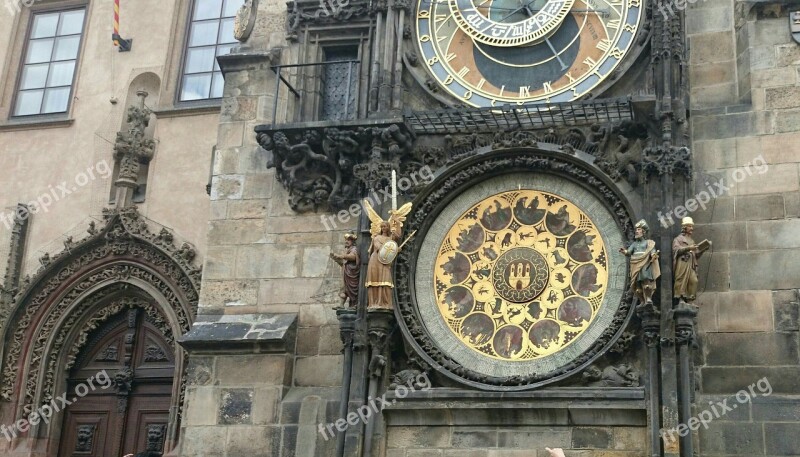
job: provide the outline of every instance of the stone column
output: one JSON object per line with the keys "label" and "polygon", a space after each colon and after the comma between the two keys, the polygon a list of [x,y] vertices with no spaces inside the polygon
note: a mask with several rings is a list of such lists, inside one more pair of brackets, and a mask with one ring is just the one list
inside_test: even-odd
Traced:
{"label": "stone column", "polygon": [[[340,336],[343,343],[343,355],[344,353],[343,368],[342,387],[340,395],[339,414],[340,419],[346,417],[348,413],[350,390],[350,385],[352,376],[353,360],[353,346],[356,329],[357,311],[354,307],[349,309],[340,309],[336,312],[340,325]],[[346,432],[339,432],[337,436],[336,457],[342,457],[344,454]]]}
{"label": "stone column", "polygon": [[660,427],[661,421],[660,398],[660,366],[659,362],[660,336],[660,311],[653,305],[641,305],[640,312],[645,343],[648,349],[648,372],[647,387],[649,423],[649,453],[650,457],[659,457],[661,453],[661,440]]}
{"label": "stone column", "polygon": [[[382,309],[369,309],[367,314],[368,337],[371,350],[371,356],[369,366],[369,383],[367,404],[376,398],[382,386],[386,367],[388,360],[385,354],[388,335],[394,321],[394,310]],[[377,423],[382,420],[380,411],[373,411],[374,414],[366,424],[364,436],[363,457],[371,457],[373,452],[372,445]]]}
{"label": "stone column", "polygon": [[[691,348],[695,339],[694,320],[697,315],[697,308],[681,300],[674,312],[676,335],[676,343],[678,347],[679,365],[679,388],[678,392],[679,398],[681,429],[688,426],[692,413],[691,409],[694,386],[693,378],[694,374],[691,359]],[[693,456],[693,434],[690,429],[686,435],[681,437],[681,455]]]}

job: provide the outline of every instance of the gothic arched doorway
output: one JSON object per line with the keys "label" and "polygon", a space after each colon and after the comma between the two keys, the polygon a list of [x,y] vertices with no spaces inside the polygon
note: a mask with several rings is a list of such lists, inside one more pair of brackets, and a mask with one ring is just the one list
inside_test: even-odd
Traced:
{"label": "gothic arched doorway", "polygon": [[[64,417],[59,456],[115,457],[147,450],[163,452],[166,429],[168,424],[175,369],[175,357],[170,343],[157,325],[142,308],[135,307],[121,311],[112,317],[90,335],[85,346],[78,356],[67,381],[67,392],[75,393],[72,404],[68,405]],[[85,397],[76,396],[85,392]]]}
{"label": "gothic arched doorway", "polygon": [[[170,452],[178,444],[182,405],[185,393],[186,356],[176,341],[190,329],[197,311],[201,270],[192,263],[196,253],[188,242],[176,247],[172,234],[164,228],[155,234],[148,229],[146,220],[133,208],[105,212],[105,227],[99,228],[90,223],[87,237],[78,241],[67,239],[63,252],[40,259],[42,266],[32,278],[24,280],[7,314],[0,308],[0,355],[3,359],[0,374],[0,418],[7,423],[25,418],[31,426],[13,431],[12,456],[118,456],[147,449],[147,440],[161,440],[160,449]],[[46,421],[40,415],[49,405],[57,406]],[[125,380],[126,366],[132,371],[133,380]],[[106,389],[98,388],[103,380],[114,385]]]}

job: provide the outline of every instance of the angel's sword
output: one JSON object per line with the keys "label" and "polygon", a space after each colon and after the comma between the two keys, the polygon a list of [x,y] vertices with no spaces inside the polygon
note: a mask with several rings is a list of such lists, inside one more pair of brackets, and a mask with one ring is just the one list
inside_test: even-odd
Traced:
{"label": "angel's sword", "polygon": [[392,190],[391,188],[392,194],[392,210],[395,211],[397,210],[397,203],[396,182],[397,184],[396,176],[396,172],[393,168],[392,173]]}
{"label": "angel's sword", "polygon": [[412,239],[416,232],[416,230],[414,230],[406,239],[398,248],[398,251],[409,241]]}

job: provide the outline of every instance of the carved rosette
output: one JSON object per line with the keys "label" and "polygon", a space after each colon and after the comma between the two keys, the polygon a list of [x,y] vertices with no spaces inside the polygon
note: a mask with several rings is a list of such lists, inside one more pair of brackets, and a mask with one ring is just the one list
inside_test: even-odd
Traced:
{"label": "carved rosette", "polygon": [[[8,324],[1,376],[0,400],[12,401],[18,389],[16,384],[22,380],[19,400],[22,405],[36,405],[52,397],[59,370],[75,363],[75,357],[86,342],[88,334],[102,322],[123,309],[136,307],[144,310],[147,319],[164,332],[167,339],[173,343],[176,334],[188,331],[197,309],[201,270],[193,264],[195,249],[187,243],[175,247],[173,235],[168,231],[152,232],[135,207],[122,209],[104,212],[105,226],[100,229],[90,225],[85,239],[65,243],[65,250],[50,257],[50,262],[42,266],[33,278],[26,278],[14,300],[13,311],[0,326]],[[174,321],[152,302],[132,298],[114,299],[115,294],[137,292],[144,297],[150,293],[139,289],[135,282],[147,284],[161,296],[171,309]],[[96,313],[87,318],[87,313]]]}

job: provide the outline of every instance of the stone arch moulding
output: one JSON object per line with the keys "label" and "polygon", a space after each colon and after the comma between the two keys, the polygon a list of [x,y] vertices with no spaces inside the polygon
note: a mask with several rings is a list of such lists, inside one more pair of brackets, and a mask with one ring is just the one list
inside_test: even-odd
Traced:
{"label": "stone arch moulding", "polygon": [[[159,328],[174,347],[176,355],[176,379],[173,388],[173,412],[170,437],[174,440],[186,386],[186,359],[181,348],[175,342],[180,336],[188,332],[197,314],[201,269],[193,264],[195,250],[188,242],[177,247],[172,233],[163,228],[157,233],[151,232],[146,221],[134,206],[117,210],[104,210],[104,226],[98,228],[93,221],[87,230],[88,236],[78,241],[68,238],[64,243],[65,250],[51,257],[47,254],[40,259],[42,265],[33,278],[25,278],[15,296],[11,307],[0,315],[2,370],[0,374],[0,411],[18,418],[27,418],[30,413],[62,393],[68,371],[92,331],[108,319],[125,309],[136,307],[144,310],[145,318]],[[61,429],[57,418],[49,424],[48,434],[51,439]],[[31,428],[28,436],[42,438],[39,425]]]}
{"label": "stone arch moulding", "polygon": [[418,231],[411,248],[402,250],[398,256],[396,267],[396,285],[398,322],[405,340],[430,368],[459,383],[484,390],[515,391],[537,388],[566,378],[584,369],[613,345],[627,326],[633,314],[630,297],[624,296],[610,324],[587,350],[566,365],[546,373],[532,373],[524,376],[490,377],[463,367],[440,349],[431,337],[419,313],[415,285],[417,253],[436,217],[462,192],[490,178],[509,174],[531,172],[553,175],[577,184],[596,197],[605,207],[613,218],[623,238],[632,239],[634,217],[637,213],[623,190],[595,165],[595,157],[581,151],[546,143],[534,143],[529,146],[496,144],[477,148],[456,164],[438,170],[433,181],[415,198],[415,208],[407,223],[407,232]]}

